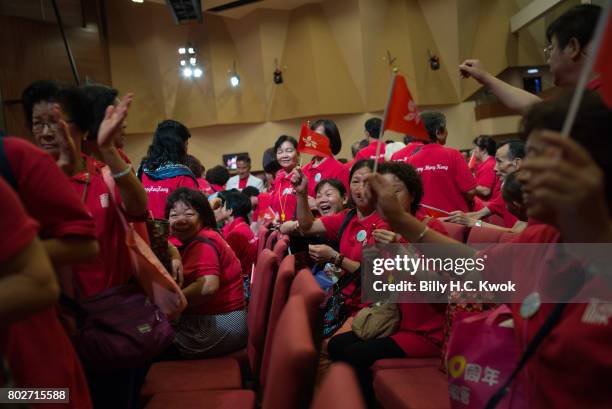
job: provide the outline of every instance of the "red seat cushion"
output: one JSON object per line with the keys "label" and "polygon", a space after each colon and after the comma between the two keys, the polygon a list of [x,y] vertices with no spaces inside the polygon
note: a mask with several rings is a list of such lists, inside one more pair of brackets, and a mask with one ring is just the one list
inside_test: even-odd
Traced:
{"label": "red seat cushion", "polygon": [[397,369],[412,368],[429,367],[431,366],[438,367],[440,363],[440,358],[397,358],[393,359],[382,359],[377,361],[372,365],[371,369],[374,371],[389,369]]}
{"label": "red seat cushion", "polygon": [[321,318],[320,306],[323,302],[325,298],[325,294],[315,279],[310,268],[304,268],[297,273],[290,290],[290,297],[297,295],[301,296],[305,299],[310,328],[313,334],[317,334],[317,330],[320,318]]}
{"label": "red seat cushion", "polygon": [[468,228],[467,226],[454,223],[446,222],[441,222],[448,233],[448,236],[456,240],[461,242],[465,242],[467,237]]}
{"label": "red seat cushion", "polygon": [[448,384],[446,375],[439,371],[437,367],[422,367],[418,368],[388,369],[376,372],[374,380],[374,389],[378,400],[385,409],[451,409],[450,401],[448,393]]}
{"label": "red seat cushion", "polygon": [[345,363],[333,363],[316,395],[310,409],[365,409],[366,406],[363,400],[359,384],[353,369]]}
{"label": "red seat cushion", "polygon": [[501,230],[483,227],[475,227],[470,230],[468,237],[467,243],[496,243],[500,242],[502,237],[505,232]]}
{"label": "red seat cushion", "polygon": [[170,408],[191,409],[251,409],[255,408],[255,395],[253,391],[243,390],[214,391],[209,391],[164,392],[156,394],[147,405],[145,409],[166,409]]}
{"label": "red seat cushion", "polygon": [[218,358],[212,359],[181,361],[168,361],[155,363],[149,370],[140,394],[142,402],[147,402],[153,395],[164,392],[173,392],[196,391],[218,389],[241,389],[241,375],[238,363],[234,358]]}

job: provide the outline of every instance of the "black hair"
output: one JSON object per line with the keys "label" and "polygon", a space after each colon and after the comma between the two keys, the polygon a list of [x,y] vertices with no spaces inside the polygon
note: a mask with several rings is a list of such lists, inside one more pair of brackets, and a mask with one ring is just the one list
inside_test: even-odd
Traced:
{"label": "black hair", "polygon": [[60,86],[57,82],[49,80],[38,80],[33,82],[24,89],[21,98],[27,125],[30,130],[32,127],[32,117],[34,105],[40,102],[58,102],[58,94]]}
{"label": "black hair", "polygon": [[319,119],[311,124],[310,129],[314,130],[321,125],[323,126],[325,135],[329,140],[330,144],[330,148],[333,154],[336,155],[340,152],[342,147],[342,143],[339,131],[334,121],[327,119]]}
{"label": "black hair", "polygon": [[265,173],[275,174],[279,171],[281,167],[279,163],[277,162],[276,157],[276,149],[272,147],[265,150],[263,155],[262,164],[263,169]]}
{"label": "black hair", "polygon": [[353,158],[355,157],[360,150],[368,146],[369,144],[368,140],[367,139],[363,139],[357,142],[356,142],[351,145],[351,150]]}
{"label": "black hair", "polygon": [[344,197],[346,194],[346,188],[343,183],[336,179],[330,178],[326,178],[328,179],[323,179],[319,181],[315,187],[315,194],[318,194],[320,189],[325,185],[328,184],[339,192],[341,197]]}
{"label": "black hair", "polygon": [[79,87],[73,86],[69,86],[65,87],[60,87],[58,94],[58,101],[62,109],[70,121],[83,133],[87,133],[92,125],[94,116],[92,104],[84,92]]}
{"label": "black hair", "polygon": [[379,174],[392,174],[402,181],[413,200],[410,206],[410,211],[413,215],[417,212],[423,195],[423,186],[421,178],[415,169],[411,165],[401,162],[386,162],[379,164]]}
{"label": "black hair", "polygon": [[521,159],[525,159],[525,142],[520,139],[512,139],[502,142],[498,147],[498,151],[502,146],[508,145],[508,160]]}
{"label": "black hair", "polygon": [[297,151],[298,143],[298,142],[294,137],[286,135],[281,135],[277,140],[274,145],[274,151],[276,156],[276,153],[283,143],[288,142],[293,145],[293,146]]}
{"label": "black hair", "polygon": [[602,9],[599,6],[590,4],[582,4],[573,7],[554,20],[547,28],[546,35],[549,44],[554,36],[556,38],[560,49],[564,49],[572,38],[576,38],[581,48],[585,48],[587,44],[591,41],[600,14]]}
{"label": "black hair", "polygon": [[168,198],[166,203],[165,214],[166,219],[168,219],[171,210],[177,202],[182,202],[193,208],[198,214],[203,226],[216,230],[217,225],[213,210],[211,208],[207,198],[204,194],[199,191],[190,189],[186,187],[180,187],[171,193]]}
{"label": "black hair", "polygon": [[519,172],[515,171],[508,174],[504,179],[502,187],[502,197],[505,202],[516,202],[523,203],[523,196],[522,198],[523,190],[522,185],[518,179],[517,174]]}
{"label": "black hair", "polygon": [[[608,206],[612,206],[612,154],[612,137],[612,112],[605,104],[598,93],[592,90],[585,90],[574,124],[570,133],[572,138],[586,149],[605,175],[605,190]],[[555,131],[561,131],[569,108],[573,90],[568,90],[563,92],[556,98],[538,103],[532,106],[524,116],[521,123],[521,135],[527,138],[534,130],[547,129]]]}
{"label": "black hair", "polygon": [[374,168],[374,160],[370,159],[361,159],[354,163],[352,167],[351,168],[349,176],[349,184],[352,179],[352,177],[356,171],[362,168],[367,167],[371,170],[375,169]]}
{"label": "black hair", "polygon": [[249,155],[247,154],[241,154],[237,156],[236,160],[237,162],[239,161],[246,162],[250,167],[251,163],[251,159]]}
{"label": "black hair", "polygon": [[437,133],[446,130],[446,119],[445,115],[441,112],[437,111],[427,111],[420,113],[420,116],[428,133],[429,137],[432,142],[436,143],[438,142]]}
{"label": "black hair", "polygon": [[419,141],[419,139],[413,136],[409,135],[404,135],[403,140],[404,144],[407,145],[412,142],[417,141]]}
{"label": "black hair", "polygon": [[201,161],[194,156],[189,154],[187,154],[185,160],[185,164],[192,172],[195,176],[197,178],[201,178],[205,171],[205,168]]}
{"label": "black hair", "polygon": [[223,166],[217,165],[207,171],[205,178],[209,183],[221,186],[225,185],[229,179],[230,175],[227,169]]}
{"label": "black hair", "polygon": [[380,131],[382,126],[382,120],[379,118],[369,118],[365,123],[365,129],[368,133],[371,138],[378,139],[380,135]]}
{"label": "black hair", "polygon": [[116,99],[118,95],[118,91],[116,89],[100,84],[91,84],[80,87],[88,98],[91,104],[93,113],[93,120],[89,128],[89,132],[87,138],[89,140],[95,140],[97,139],[99,127],[105,116],[106,110],[109,105],[114,105]]}
{"label": "black hair", "polygon": [[182,123],[172,120],[165,120],[158,124],[157,128],[154,134],[152,142],[148,149],[147,155],[142,161],[142,165],[150,170],[155,170],[162,165],[170,163],[179,164],[186,164],[186,157],[187,153],[186,142],[190,137],[190,132]]}
{"label": "black hair", "polygon": [[243,193],[249,197],[257,197],[260,193],[259,189],[253,186],[247,186],[242,190],[242,194]]}
{"label": "black hair", "polygon": [[479,148],[486,151],[489,156],[494,156],[497,148],[497,144],[493,138],[489,136],[485,135],[480,135],[473,140],[473,144]]}
{"label": "black hair", "polygon": [[250,223],[249,214],[252,209],[250,198],[245,194],[241,192],[236,190],[237,191],[230,191],[226,192],[222,199],[224,204],[227,209],[231,209],[233,211],[232,215],[235,217],[243,217],[245,221],[248,225]]}

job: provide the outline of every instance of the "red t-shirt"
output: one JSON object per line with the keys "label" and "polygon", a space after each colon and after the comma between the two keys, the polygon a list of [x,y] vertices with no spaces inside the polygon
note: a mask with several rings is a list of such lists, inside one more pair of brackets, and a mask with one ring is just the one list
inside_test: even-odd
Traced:
{"label": "red t-shirt", "polygon": [[[46,408],[91,408],[87,382],[73,347],[57,317],[56,308],[53,306],[12,324],[9,328],[0,328],[0,354],[6,359],[16,386],[22,388],[70,388],[70,404],[30,404],[30,407],[37,409]],[[23,249],[36,237],[38,225],[34,220],[28,217],[12,189],[0,178],[0,196],[3,206],[3,216],[0,220],[0,227],[4,240],[0,250],[0,264],[3,264]]]}
{"label": "red t-shirt", "polygon": [[394,333],[391,337],[407,356],[412,358],[423,357],[437,357],[440,353],[440,348],[443,340],[446,305],[442,304],[410,303],[399,303],[402,318],[398,332]]}
{"label": "red t-shirt", "polygon": [[[99,244],[100,250],[98,255],[94,261],[73,266],[73,273],[80,292],[79,297],[85,297],[92,296],[106,289],[119,285],[126,284],[132,276],[132,265],[129,251],[125,243],[125,232],[117,211],[124,211],[121,202],[117,203],[113,201],[108,188],[101,173],[104,164],[84,155],[87,165],[87,170],[71,177],[71,182],[74,189],[80,197],[85,197],[85,204],[92,215],[95,223],[95,234]],[[116,200],[121,200],[117,185],[115,191]]]}
{"label": "red t-shirt", "polygon": [[[336,214],[319,218],[325,227],[327,239],[331,241],[339,241],[339,246],[340,252],[344,257],[354,261],[361,262],[362,258],[362,247],[376,243],[372,234],[372,230],[379,229],[392,230],[388,224],[383,220],[377,212],[374,212],[360,220],[357,215],[353,216],[345,228],[341,237],[339,238],[340,229],[347,215],[346,211]],[[354,314],[365,305],[361,301],[360,292],[358,291],[347,299],[347,304]],[[346,286],[343,292],[346,295],[351,295],[354,291],[356,287],[354,282]]]}
{"label": "red t-shirt", "polygon": [[476,187],[476,182],[469,169],[465,160],[459,151],[433,143],[424,145],[416,154],[409,158],[408,163],[414,167],[422,178],[424,193],[422,203],[448,212],[460,210],[465,212],[469,211],[469,207],[462,193],[466,193]]}
{"label": "red t-shirt", "polygon": [[51,156],[27,141],[16,137],[5,137],[3,143],[9,165],[17,183],[17,192],[29,214],[41,224],[40,236],[44,239],[51,238],[63,238],[69,236],[85,236],[91,238],[95,237],[94,222],[89,212],[82,203],[80,197],[74,190],[65,174],[59,169]]}
{"label": "red t-shirt", "polygon": [[422,142],[410,142],[403,148],[395,153],[391,157],[391,161],[400,161],[406,163],[411,156],[412,156],[414,152],[419,146],[423,146],[425,144]]}
{"label": "red t-shirt", "polygon": [[222,232],[225,239],[232,249],[240,261],[243,275],[250,275],[257,256],[257,238],[253,232],[242,217],[238,217],[228,224],[223,227]]}
{"label": "red t-shirt", "polygon": [[490,156],[483,162],[477,164],[474,174],[477,186],[487,187],[491,189],[491,193],[486,197],[492,197],[492,194],[498,179],[498,178],[495,172],[495,157]]}
{"label": "red t-shirt", "polygon": [[386,146],[386,144],[377,140],[373,140],[370,144],[359,151],[355,157],[355,161],[363,159],[376,159],[376,154],[377,144],[381,144],[378,160],[379,162],[383,162],[385,160],[384,157]]}
{"label": "red t-shirt", "polygon": [[214,194],[215,192],[212,188],[208,181],[204,178],[197,178],[198,185],[201,192],[207,196]]}
{"label": "red t-shirt", "polygon": [[244,189],[247,185],[248,181],[248,176],[245,178],[239,178],[239,180],[238,189],[240,190]]}
{"label": "red t-shirt", "polygon": [[296,193],[291,182],[290,174],[287,174],[285,170],[281,169],[277,174],[273,184],[274,189],[271,193],[271,208],[278,216],[281,222],[288,221],[296,219],[296,214],[297,202]]}
{"label": "red t-shirt", "polygon": [[308,179],[308,195],[312,197],[316,197],[315,188],[319,181],[325,179],[335,179],[341,182],[345,186],[347,193],[349,190],[349,170],[341,163],[332,157],[327,157],[315,167],[313,161],[310,162],[301,169]]}
{"label": "red t-shirt", "polygon": [[187,312],[206,315],[215,315],[244,309],[245,305],[242,272],[240,262],[234,252],[220,234],[210,229],[204,228],[197,234],[212,241],[217,251],[209,244],[194,240],[181,250],[181,255],[183,260],[185,287],[201,277],[208,275],[214,275],[219,277],[220,283],[218,290],[200,305],[188,308]]}
{"label": "red t-shirt", "polygon": [[502,196],[500,188],[494,196],[491,201],[483,203],[483,206],[488,208],[492,214],[498,215],[502,217],[504,221],[504,227],[512,228],[519,219],[515,216],[508,210],[505,202]]}
{"label": "red t-shirt", "polygon": [[172,192],[180,187],[187,187],[195,190],[199,189],[197,182],[192,178],[188,176],[178,176],[171,178],[159,180],[150,179],[147,174],[143,172],[142,177],[142,183],[144,188],[147,193],[148,201],[148,207],[155,218],[165,219],[165,210],[167,198]]}

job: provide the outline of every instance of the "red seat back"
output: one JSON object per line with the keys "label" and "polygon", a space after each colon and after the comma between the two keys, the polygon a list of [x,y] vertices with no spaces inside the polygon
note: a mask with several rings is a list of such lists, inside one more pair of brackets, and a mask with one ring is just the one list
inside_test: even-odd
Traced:
{"label": "red seat back", "polygon": [[264,346],[264,351],[260,374],[260,385],[264,386],[266,382],[267,369],[269,365],[273,335],[284,306],[287,302],[289,295],[290,288],[295,276],[295,256],[289,255],[283,259],[280,265],[274,286]]}
{"label": "red seat back", "polygon": [[508,232],[506,232],[502,234],[500,241],[502,243],[506,243],[511,241],[515,239],[518,235],[519,234]]}
{"label": "red seat back", "polygon": [[273,251],[275,254],[279,263],[281,262],[287,253],[288,247],[289,244],[287,239],[285,237],[281,236],[277,242],[275,244],[273,248]]}
{"label": "red seat back", "polygon": [[467,237],[468,227],[464,225],[454,223],[446,222],[441,222],[448,232],[448,236],[456,240],[461,242],[465,242]]}
{"label": "red seat back", "polygon": [[317,354],[312,339],[312,334],[308,322],[305,302],[303,297],[290,297],[281,315],[273,338],[271,359],[267,379],[267,386],[264,390],[262,409],[307,409],[312,396],[314,379],[317,363]]}
{"label": "red seat back", "polygon": [[258,232],[258,247],[257,254],[258,258],[259,256],[265,247],[266,242],[269,232],[269,231],[266,227],[262,226],[261,226]]}
{"label": "red seat back", "polygon": [[468,236],[467,243],[497,243],[501,241],[502,236],[505,232],[501,230],[494,229],[485,227],[475,227],[471,228]]}
{"label": "red seat back", "polygon": [[350,366],[344,363],[335,363],[332,364],[321,385],[315,397],[310,409],[367,409],[362,397],[361,390],[354,371]]}
{"label": "red seat back", "polygon": [[275,230],[271,232],[267,238],[265,246],[265,248],[272,250],[274,247],[279,238],[280,234],[277,230]]}
{"label": "red seat back", "polygon": [[313,334],[319,334],[318,328],[321,315],[321,311],[320,307],[325,298],[325,294],[316,281],[310,268],[304,268],[297,273],[290,290],[290,297],[297,295],[301,296],[306,300],[307,312],[310,325]]}
{"label": "red seat back", "polygon": [[270,309],[270,306],[272,298],[273,286],[278,268],[276,256],[270,250],[264,249],[260,255],[257,262],[253,279],[251,295],[247,317],[247,322],[249,334],[248,336],[247,349],[249,364],[253,375],[256,379],[259,376]]}

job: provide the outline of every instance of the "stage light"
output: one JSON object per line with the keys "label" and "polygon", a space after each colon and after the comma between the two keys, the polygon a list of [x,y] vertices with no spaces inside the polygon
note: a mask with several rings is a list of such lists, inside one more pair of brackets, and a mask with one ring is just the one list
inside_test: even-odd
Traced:
{"label": "stage light", "polygon": [[192,47],[188,47],[187,52],[190,54],[195,54],[195,49]]}
{"label": "stage light", "polygon": [[191,57],[189,60],[190,64],[193,66],[195,66],[197,61],[198,60],[194,57]]}
{"label": "stage light", "polygon": [[278,85],[283,83],[283,78],[282,73],[283,72],[278,69],[276,69],[273,74],[273,79],[274,83]]}
{"label": "stage light", "polygon": [[203,72],[203,70],[199,68],[195,68],[193,71],[193,76],[196,78],[200,78],[202,76]]}
{"label": "stage light", "polygon": [[145,1],[143,0],[131,0],[135,3],[142,3]]}
{"label": "stage light", "polygon": [[192,69],[187,67],[188,68],[184,68],[182,72],[184,77],[189,78],[193,75],[193,71]]}
{"label": "stage light", "polygon": [[178,52],[181,56],[182,55],[186,53],[186,49],[184,47],[180,47],[178,50]]}
{"label": "stage light", "polygon": [[527,69],[527,73],[530,74],[537,74],[539,73],[539,69],[535,68],[529,68],[531,69]]}
{"label": "stage light", "polygon": [[186,64],[186,60],[181,59],[180,61],[180,65],[183,66],[187,65]]}
{"label": "stage light", "polygon": [[240,83],[240,77],[236,74],[234,73],[230,78],[230,85],[235,88],[236,87],[238,87]]}

